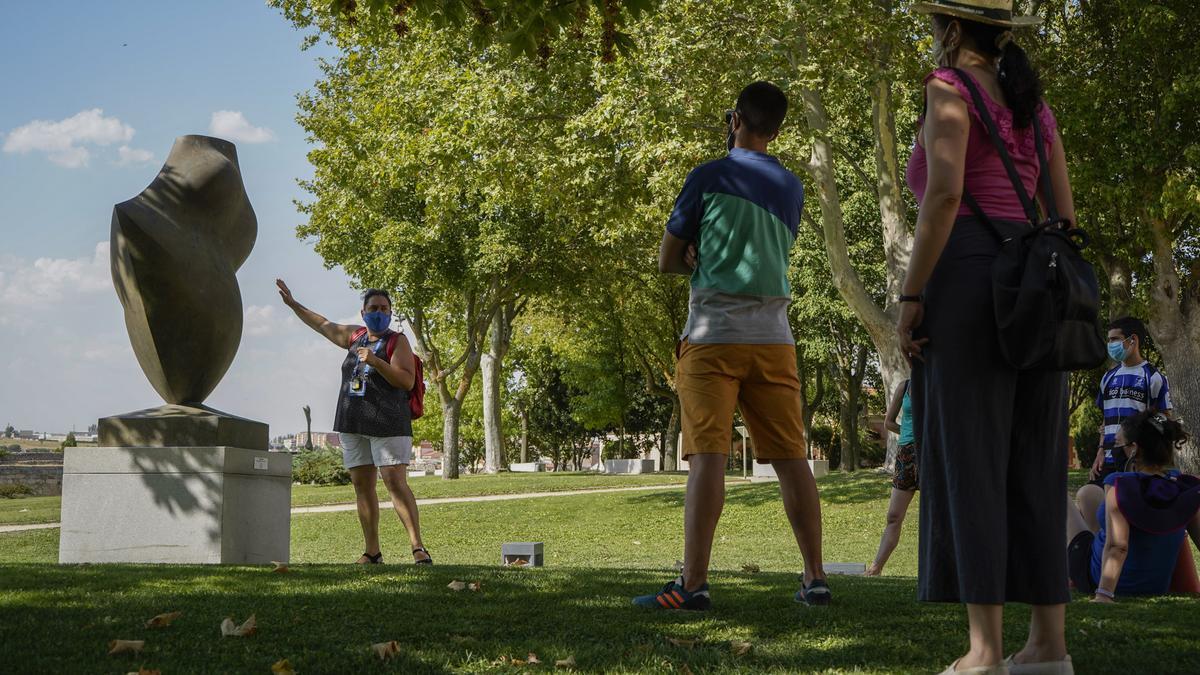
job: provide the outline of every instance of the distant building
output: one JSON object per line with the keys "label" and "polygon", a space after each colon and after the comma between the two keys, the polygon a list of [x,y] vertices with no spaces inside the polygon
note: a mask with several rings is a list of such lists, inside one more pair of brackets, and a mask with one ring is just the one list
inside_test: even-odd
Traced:
{"label": "distant building", "polygon": [[[312,432],[312,446],[316,448],[322,447],[341,448],[341,443],[340,435],[336,432]],[[294,434],[294,445],[292,449],[300,450],[306,448],[309,435],[307,431]]]}

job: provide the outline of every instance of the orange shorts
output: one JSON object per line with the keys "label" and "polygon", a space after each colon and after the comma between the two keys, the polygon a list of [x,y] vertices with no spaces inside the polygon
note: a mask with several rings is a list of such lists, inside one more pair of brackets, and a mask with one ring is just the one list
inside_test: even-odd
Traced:
{"label": "orange shorts", "polygon": [[739,409],[749,431],[755,459],[760,462],[776,459],[806,459],[806,440],[801,411],[800,385],[797,373],[795,349],[792,345],[724,344],[692,344],[685,339],[677,348],[676,383],[682,409],[683,458],[704,453],[729,454],[731,445],[735,408]]}

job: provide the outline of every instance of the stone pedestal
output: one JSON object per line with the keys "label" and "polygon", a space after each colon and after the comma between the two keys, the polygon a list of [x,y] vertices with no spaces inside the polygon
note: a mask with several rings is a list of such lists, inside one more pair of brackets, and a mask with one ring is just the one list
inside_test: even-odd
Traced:
{"label": "stone pedestal", "polygon": [[197,447],[224,446],[267,451],[269,431],[268,424],[243,418],[200,405],[194,406],[168,404],[162,406],[99,419],[98,425],[98,445],[105,447]]}
{"label": "stone pedestal", "polygon": [[655,470],[655,461],[652,459],[608,459],[604,461],[605,472],[612,474],[632,474],[653,473]]}
{"label": "stone pedestal", "polygon": [[224,446],[200,447],[70,447],[65,452],[59,563],[110,562],[205,564],[264,564],[273,561],[289,561],[291,454]]}

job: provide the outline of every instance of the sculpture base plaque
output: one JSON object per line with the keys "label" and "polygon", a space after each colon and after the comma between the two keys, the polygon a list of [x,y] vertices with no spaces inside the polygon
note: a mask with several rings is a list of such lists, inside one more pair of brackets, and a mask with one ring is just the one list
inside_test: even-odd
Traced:
{"label": "sculpture base plaque", "polygon": [[113,447],[65,449],[59,563],[263,564],[289,560],[291,459],[290,454],[223,446],[202,447]]}

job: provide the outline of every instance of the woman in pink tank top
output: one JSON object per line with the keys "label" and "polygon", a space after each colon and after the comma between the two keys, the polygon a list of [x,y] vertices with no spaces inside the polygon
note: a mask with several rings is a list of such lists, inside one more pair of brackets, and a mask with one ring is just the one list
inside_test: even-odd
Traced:
{"label": "woman in pink tank top", "polygon": [[[911,392],[920,476],[919,598],[923,601],[966,603],[970,632],[970,650],[945,671],[979,673],[1073,673],[1064,637],[1065,605],[1070,598],[1061,541],[1066,527],[1067,393],[1064,373],[1015,370],[1000,354],[992,297],[991,265],[1004,238],[1018,236],[1033,226],[984,121],[990,115],[1027,195],[1036,195],[1040,171],[1034,125],[1040,126],[1049,159],[1049,171],[1059,214],[1073,222],[1075,217],[1064,154],[1053,114],[1042,98],[1040,81],[1010,29],[1039,22],[1036,18],[1012,16],[1012,0],[941,0],[914,3],[914,10],[931,14],[938,68],[925,79],[927,106],[906,177],[920,204],[913,250],[903,290],[897,329],[902,347],[913,363]],[[1008,601],[1033,605],[1029,638],[1023,649],[1005,659],[1002,637],[1003,609]],[[974,198],[979,211],[968,207],[964,191]],[[975,104],[970,85],[979,90],[981,106]]]}

